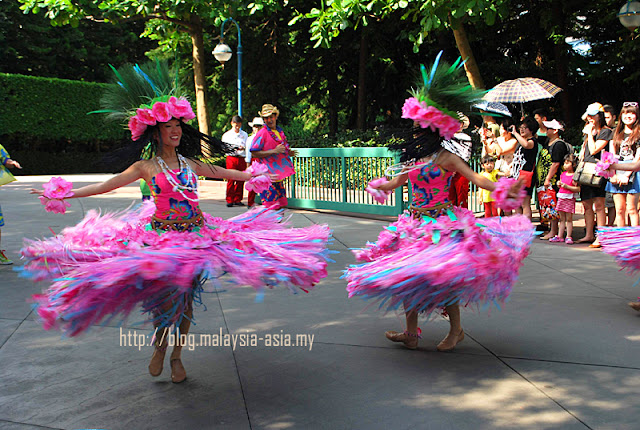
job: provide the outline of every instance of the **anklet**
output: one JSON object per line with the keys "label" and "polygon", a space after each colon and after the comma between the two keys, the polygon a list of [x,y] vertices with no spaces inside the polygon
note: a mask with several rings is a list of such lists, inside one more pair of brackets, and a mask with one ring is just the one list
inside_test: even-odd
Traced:
{"label": "anklet", "polygon": [[421,336],[421,330],[422,329],[418,328],[418,332],[414,334],[415,333],[411,333],[406,330],[405,329],[404,334],[409,335],[407,336],[414,337],[419,339],[423,338]]}

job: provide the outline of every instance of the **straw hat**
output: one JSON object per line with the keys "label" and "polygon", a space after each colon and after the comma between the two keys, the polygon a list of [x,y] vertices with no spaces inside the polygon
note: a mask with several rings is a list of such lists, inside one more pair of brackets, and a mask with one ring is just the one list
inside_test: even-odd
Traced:
{"label": "straw hat", "polygon": [[279,110],[274,106],[270,104],[264,104],[262,107],[261,111],[257,112],[259,113],[257,114],[263,118],[267,117],[273,114],[276,114],[276,116],[279,116]]}

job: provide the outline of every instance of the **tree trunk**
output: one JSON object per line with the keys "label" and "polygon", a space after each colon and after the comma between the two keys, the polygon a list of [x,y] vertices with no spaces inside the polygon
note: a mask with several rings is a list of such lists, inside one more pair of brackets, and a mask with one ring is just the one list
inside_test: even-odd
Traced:
{"label": "tree trunk", "polygon": [[476,89],[484,89],[484,83],[468,40],[467,35],[462,22],[454,19],[450,16],[450,21],[458,50],[462,59],[466,61],[464,65],[469,83]]}
{"label": "tree trunk", "polygon": [[[554,46],[554,58],[556,66],[557,85],[564,90],[559,93],[565,123],[570,124],[572,116],[572,104],[568,90],[569,86],[568,71],[568,64],[569,58],[567,45],[563,38],[561,41],[555,41]],[[566,34],[566,17],[563,11],[562,4],[553,2],[553,15],[556,25],[559,29],[559,34]]]}
{"label": "tree trunk", "polygon": [[357,106],[356,129],[365,130],[366,124],[366,70],[368,55],[368,42],[365,31],[366,31],[364,25],[361,30],[359,57],[358,83],[357,94]]}
{"label": "tree trunk", "polygon": [[192,53],[196,99],[197,116],[200,133],[209,134],[209,122],[206,99],[206,80],[204,64],[204,45],[202,24],[200,18],[196,15],[192,15],[190,19],[191,26],[190,33],[193,49]]}

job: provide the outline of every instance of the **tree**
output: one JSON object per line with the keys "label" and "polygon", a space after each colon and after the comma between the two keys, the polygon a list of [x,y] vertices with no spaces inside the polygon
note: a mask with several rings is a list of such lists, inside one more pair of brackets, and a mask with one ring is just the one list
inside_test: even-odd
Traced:
{"label": "tree", "polygon": [[204,54],[203,20],[214,20],[220,17],[220,13],[227,5],[223,2],[214,2],[203,0],[160,0],[156,1],[140,0],[102,0],[98,1],[82,0],[61,1],[57,0],[18,0],[23,4],[22,9],[26,12],[38,13],[41,9],[45,9],[53,25],[64,25],[69,24],[74,27],[78,25],[80,21],[86,19],[99,22],[122,22],[140,20],[144,21],[151,27],[157,27],[159,22],[168,27],[168,33],[173,35],[175,31],[187,32],[191,40],[194,78],[198,124],[201,132],[209,134],[209,120],[206,105],[206,81],[205,77]]}
{"label": "tree", "polygon": [[373,0],[367,1],[349,0],[328,2],[322,9],[314,9],[304,17],[314,20],[311,25],[312,40],[316,40],[316,46],[329,47],[333,38],[337,37],[341,31],[350,26],[368,25],[371,20],[380,21],[392,17],[409,21],[415,25],[407,32],[408,39],[414,43],[414,52],[418,51],[420,45],[429,39],[429,33],[444,27],[452,27],[457,46],[461,56],[466,59],[465,68],[470,83],[477,88],[483,88],[483,82],[464,28],[464,23],[484,23],[492,26],[498,17],[508,13],[507,0],[434,0],[426,2],[422,0]]}
{"label": "tree", "polygon": [[86,20],[81,22],[75,28],[70,26],[54,27],[50,24],[50,20],[41,14],[24,14],[20,9],[18,2],[0,1],[0,72],[6,73],[89,81],[94,82],[106,82],[111,75],[111,71],[105,67],[106,63],[121,64],[128,61],[137,62],[146,60],[145,52],[158,46],[151,40],[139,40],[139,35],[144,29],[144,22],[133,22],[119,26],[105,25]]}

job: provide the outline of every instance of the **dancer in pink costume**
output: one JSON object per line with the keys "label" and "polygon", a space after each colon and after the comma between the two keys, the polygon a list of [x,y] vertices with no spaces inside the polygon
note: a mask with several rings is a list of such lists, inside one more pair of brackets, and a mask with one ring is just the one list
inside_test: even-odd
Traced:
{"label": "dancer in pink costume", "polygon": [[[68,205],[67,200],[105,193],[141,179],[150,183],[154,203],[147,203],[138,209],[103,215],[93,210],[76,226],[66,228],[57,237],[36,241],[28,241],[22,251],[27,264],[20,270],[36,280],[54,280],[53,285],[43,294],[34,296],[45,329],[60,328],[69,336],[79,335],[94,325],[123,320],[139,306],[151,316],[156,329],[155,349],[148,369],[153,377],[161,374],[168,341],[168,328],[175,324],[178,335],[186,335],[193,318],[193,301],[200,302],[203,282],[209,278],[217,283],[219,278],[226,274],[232,284],[253,286],[261,297],[265,288],[284,285],[294,292],[301,290],[307,292],[326,275],[326,256],[330,230],[323,225],[292,229],[282,222],[280,212],[256,209],[228,220],[214,217],[201,211],[198,203],[197,176],[204,176],[246,181],[260,191],[271,184],[270,178],[262,173],[251,174],[206,164],[193,158],[204,144],[207,156],[227,150],[222,142],[201,134],[184,122],[195,117],[187,100],[171,96],[159,98],[145,107],[139,107],[129,121],[136,151],[150,142],[152,158],[135,162],[123,172],[105,182],[72,189],[71,183],[55,177],[43,190],[34,190],[49,210],[63,212]],[[181,361],[181,345],[177,340],[170,360],[172,381],[177,383],[186,380],[186,372]],[[153,75],[155,66],[142,71],[119,70],[118,81],[144,74],[138,83],[152,80],[154,88],[163,88],[160,77]],[[127,82],[117,88],[135,87]]]}
{"label": "dancer in pink costume", "polygon": [[439,66],[437,59],[429,75],[423,68],[424,83],[403,106],[403,117],[414,120],[415,127],[411,136],[404,143],[391,147],[401,152],[401,161],[407,161],[399,174],[390,181],[381,178],[370,183],[371,192],[380,197],[410,180],[413,197],[411,208],[380,234],[377,243],[368,243],[364,249],[355,251],[357,260],[364,263],[349,267],[346,272],[349,296],[359,296],[376,301],[389,311],[404,307],[407,328],[404,332],[388,331],[385,337],[394,342],[402,342],[407,348],[416,349],[421,332],[418,326],[418,316],[444,308],[449,317],[450,331],[437,347],[438,351],[450,351],[465,338],[460,316],[460,306],[504,302],[516,281],[522,261],[527,255],[535,231],[527,217],[519,215],[503,218],[476,219],[473,213],[463,208],[453,206],[447,197],[452,176],[456,171],[480,187],[493,191],[497,204],[506,210],[514,210],[523,199],[522,184],[511,179],[503,179],[496,184],[472,171],[466,162],[471,152],[471,142],[455,139],[461,122],[455,112],[472,105],[478,94],[459,82],[464,78],[459,60],[453,67]]}

